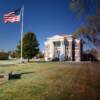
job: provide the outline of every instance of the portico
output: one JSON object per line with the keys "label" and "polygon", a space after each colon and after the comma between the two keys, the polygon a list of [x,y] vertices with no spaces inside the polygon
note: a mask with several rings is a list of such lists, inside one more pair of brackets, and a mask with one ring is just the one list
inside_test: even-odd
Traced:
{"label": "portico", "polygon": [[45,51],[44,49],[45,53],[45,61],[51,61],[55,59],[59,59],[61,61],[67,60],[70,61],[81,61],[81,44],[80,46],[81,41],[77,39],[75,39],[71,36],[73,35],[55,35],[55,36],[48,38],[46,42],[45,43]]}

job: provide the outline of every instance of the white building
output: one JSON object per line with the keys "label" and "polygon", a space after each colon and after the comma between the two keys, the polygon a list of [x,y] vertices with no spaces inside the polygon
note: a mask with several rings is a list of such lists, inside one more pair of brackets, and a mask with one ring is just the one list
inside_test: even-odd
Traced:
{"label": "white building", "polygon": [[70,61],[81,61],[82,48],[81,45],[82,47],[80,39],[76,39],[71,36],[73,35],[56,35],[52,37],[51,37],[46,40],[44,44],[45,46],[44,54],[45,58],[45,61],[51,61],[55,59],[59,59],[61,61],[67,60]]}

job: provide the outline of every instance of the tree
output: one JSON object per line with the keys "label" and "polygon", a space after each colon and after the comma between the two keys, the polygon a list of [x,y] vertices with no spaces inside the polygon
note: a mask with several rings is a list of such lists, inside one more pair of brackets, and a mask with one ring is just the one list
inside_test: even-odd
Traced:
{"label": "tree", "polygon": [[16,52],[14,51],[8,51],[9,56],[12,58],[16,58]]}
{"label": "tree", "polygon": [[44,54],[40,51],[37,55],[36,57],[39,58],[44,58]]}
{"label": "tree", "polygon": [[[39,44],[36,37],[35,33],[29,32],[25,34],[23,38],[23,49],[22,47],[23,51],[23,58],[28,59],[29,62],[29,58],[30,59],[37,55],[39,51],[39,46],[38,48]],[[17,46],[16,53],[17,51],[17,56],[20,57],[21,49],[20,50],[21,46],[21,42],[19,42]]]}
{"label": "tree", "polygon": [[73,37],[78,38],[80,37],[80,35],[85,33],[85,28],[83,27],[81,25],[77,31],[73,33]]}
{"label": "tree", "polygon": [[[80,38],[84,40],[84,44],[88,46],[93,47],[91,49],[95,48],[96,52],[100,55],[99,53],[100,51],[100,44],[99,46],[100,40],[100,0],[71,0],[69,4],[70,9],[75,12],[77,13],[75,14],[79,16],[77,17],[82,17],[79,15],[81,15],[87,18],[86,22],[87,24],[84,28],[80,27],[78,31],[74,32],[73,36],[76,37]],[[93,8],[95,12],[95,16],[91,16],[91,8]]]}
{"label": "tree", "polygon": [[76,12],[79,17],[81,16],[79,15],[84,15],[87,16],[90,12],[92,7],[93,8],[97,8],[94,10],[98,9],[96,10],[100,9],[100,0],[71,0],[69,4],[69,7],[72,11]]}

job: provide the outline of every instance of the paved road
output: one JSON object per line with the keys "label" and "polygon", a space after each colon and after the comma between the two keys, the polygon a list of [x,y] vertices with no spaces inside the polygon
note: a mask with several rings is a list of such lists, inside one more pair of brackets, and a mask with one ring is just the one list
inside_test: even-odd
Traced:
{"label": "paved road", "polygon": [[17,64],[20,63],[20,60],[18,59],[16,60],[0,60],[0,66],[3,65]]}

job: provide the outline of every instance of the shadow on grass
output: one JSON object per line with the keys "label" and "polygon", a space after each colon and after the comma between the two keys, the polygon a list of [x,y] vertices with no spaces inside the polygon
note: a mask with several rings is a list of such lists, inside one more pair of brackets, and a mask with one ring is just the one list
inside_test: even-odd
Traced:
{"label": "shadow on grass", "polygon": [[24,72],[20,73],[21,75],[26,74],[36,73],[32,71],[33,72]]}

